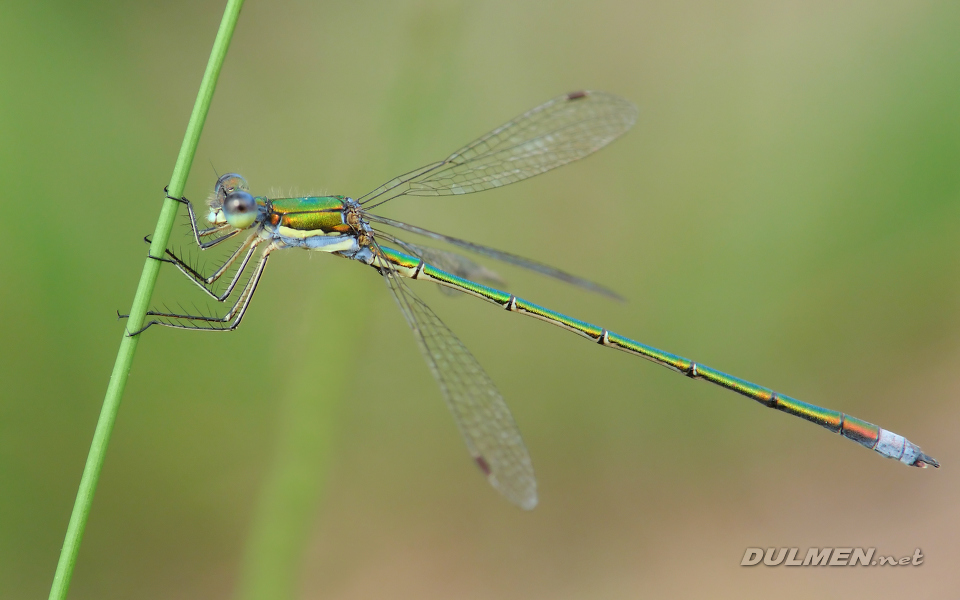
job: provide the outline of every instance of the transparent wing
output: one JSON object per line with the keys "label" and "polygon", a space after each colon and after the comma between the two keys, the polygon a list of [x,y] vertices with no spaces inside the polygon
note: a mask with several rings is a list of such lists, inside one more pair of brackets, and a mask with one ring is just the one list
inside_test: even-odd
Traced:
{"label": "transparent wing", "polygon": [[[485,256],[533,271],[608,297],[623,302],[624,298],[615,292],[606,287],[591,281],[571,274],[551,266],[513,254],[471,242],[377,215],[364,214],[368,220],[380,223],[406,231],[451,244]],[[450,272],[471,279],[471,277],[450,270]],[[438,264],[432,263],[444,270],[449,270]],[[421,258],[430,263],[424,256],[417,254]],[[382,235],[382,231],[376,230]]]}
{"label": "transparent wing", "polygon": [[445,159],[393,179],[358,199],[363,205],[376,200],[369,209],[400,196],[437,196],[472,193],[517,182],[582,158],[605,146],[629,129],[636,120],[637,108],[628,101],[611,94],[593,91],[581,91],[560,96],[519,116],[455,152]]}
{"label": "transparent wing", "polygon": [[536,481],[530,457],[516,424],[503,398],[490,378],[470,352],[429,307],[414,294],[395,271],[383,267],[385,280],[414,334],[420,349],[433,375],[437,381],[448,406],[474,460],[486,476],[491,485],[513,503],[528,511],[537,505]]}
{"label": "transparent wing", "polygon": [[[461,255],[447,251],[423,246],[402,240],[378,230],[377,237],[395,244],[408,253],[422,259],[426,263],[463,278],[490,284],[501,285],[505,283],[502,277],[496,272]],[[453,289],[440,286],[440,290],[461,293]]]}

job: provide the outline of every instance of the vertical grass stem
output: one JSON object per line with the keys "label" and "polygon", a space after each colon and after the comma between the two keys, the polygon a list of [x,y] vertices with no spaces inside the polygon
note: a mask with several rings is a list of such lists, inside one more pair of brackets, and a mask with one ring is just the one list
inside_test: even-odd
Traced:
{"label": "vertical grass stem", "polygon": [[[139,338],[127,334],[141,328],[162,262],[147,258],[134,298],[83,472],[49,596],[50,600],[62,600],[66,597],[110,437]],[[178,156],[168,187],[170,196],[179,197],[182,193],[193,161],[200,136],[215,89],[217,80],[239,16],[243,0],[228,0]],[[162,256],[174,224],[179,203],[167,198],[163,203],[150,250],[151,256]]]}

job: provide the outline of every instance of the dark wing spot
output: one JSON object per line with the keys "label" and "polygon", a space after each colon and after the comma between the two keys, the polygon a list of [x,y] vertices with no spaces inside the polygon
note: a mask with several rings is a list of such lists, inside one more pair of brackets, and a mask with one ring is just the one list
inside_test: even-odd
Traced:
{"label": "dark wing spot", "polygon": [[568,93],[567,98],[569,100],[575,100],[583,98],[587,96],[589,92],[580,90],[582,91],[577,91]]}
{"label": "dark wing spot", "polygon": [[491,473],[491,469],[484,457],[480,456],[476,456],[474,459],[476,463],[486,476],[489,476]]}

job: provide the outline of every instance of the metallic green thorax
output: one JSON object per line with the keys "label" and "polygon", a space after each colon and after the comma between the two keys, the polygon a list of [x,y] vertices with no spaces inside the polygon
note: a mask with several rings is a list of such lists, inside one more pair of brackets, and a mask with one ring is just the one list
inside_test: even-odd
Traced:
{"label": "metallic green thorax", "polygon": [[283,198],[270,200],[270,213],[267,220],[272,224],[300,231],[311,231],[320,230],[327,233],[345,233],[350,231],[350,227],[343,222],[342,215],[344,196],[321,196],[319,197]]}

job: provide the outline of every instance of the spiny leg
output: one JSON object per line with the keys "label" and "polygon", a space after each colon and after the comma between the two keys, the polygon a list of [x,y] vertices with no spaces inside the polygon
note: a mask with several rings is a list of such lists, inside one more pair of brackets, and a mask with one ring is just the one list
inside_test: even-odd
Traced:
{"label": "spiny leg", "polygon": [[[206,276],[195,269],[169,249],[165,249],[165,253],[169,258],[164,259],[156,258],[156,260],[173,263],[185,275],[218,302],[223,302],[231,295],[246,268],[256,249],[263,240],[254,232],[240,245],[212,275]],[[220,279],[236,261],[236,260],[245,249],[246,253],[232,280],[223,293],[217,296],[208,286]],[[149,236],[143,239],[150,244]]]}
{"label": "spiny leg", "polygon": [[192,203],[184,197],[172,197],[165,186],[164,191],[167,198],[186,205],[191,226],[196,242],[201,250],[205,250],[231,238],[238,234],[240,230],[234,230],[220,237],[214,239],[204,243],[201,238],[210,236],[230,228],[229,224],[224,224],[204,229],[200,229],[197,224],[197,220],[193,208]]}
{"label": "spiny leg", "polygon": [[148,311],[145,315],[162,319],[171,319],[177,321],[192,321],[192,323],[173,322],[156,319],[150,321],[137,331],[128,334],[132,336],[141,333],[153,325],[192,330],[213,331],[232,331],[238,327],[249,305],[264,270],[271,252],[281,247],[272,242],[263,252],[249,280],[234,304],[223,317],[215,317],[156,311]]}

